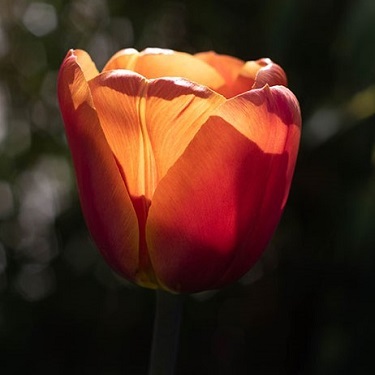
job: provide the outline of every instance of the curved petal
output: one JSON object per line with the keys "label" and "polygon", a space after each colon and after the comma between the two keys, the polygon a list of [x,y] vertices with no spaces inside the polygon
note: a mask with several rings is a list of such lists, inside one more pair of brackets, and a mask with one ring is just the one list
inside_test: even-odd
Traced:
{"label": "curved petal", "polygon": [[111,70],[121,69],[134,70],[133,68],[138,57],[139,53],[136,49],[132,48],[127,48],[119,51],[112,56],[108,61],[102,70],[103,72]]}
{"label": "curved petal", "polygon": [[282,68],[271,60],[267,58],[263,58],[255,61],[249,61],[244,64],[237,77],[230,88],[230,95],[226,97],[231,97],[245,92],[251,89],[260,88],[267,84],[270,86],[280,85],[287,86],[287,80],[286,75]]}
{"label": "curved petal", "polygon": [[[256,71],[254,84],[252,88],[260,88],[267,84],[271,86],[281,85],[287,87],[287,78],[285,73],[283,69],[277,64],[268,58],[264,58],[258,60],[254,62],[250,62],[246,63],[241,72],[241,75],[246,77],[249,70],[252,76],[252,72]],[[259,65],[259,69],[254,68],[253,64]]]}
{"label": "curved petal", "polygon": [[283,86],[276,86],[270,87],[267,85],[260,89],[254,89],[236,97],[228,100],[218,108],[215,114],[229,123],[247,137],[255,142],[264,152],[271,153],[282,153],[285,145],[284,142],[293,140],[295,142],[287,146],[295,153],[297,153],[301,122],[299,104],[293,93],[287,88]]}
{"label": "curved petal", "polygon": [[205,87],[182,79],[160,79],[148,81],[138,74],[123,70],[121,71],[103,73],[89,83],[91,88],[101,124],[107,140],[121,167],[130,193],[132,197],[144,196],[151,201],[156,186],[158,182],[183,151],[213,110],[226,99]]}
{"label": "curved petal", "polygon": [[104,71],[115,69],[124,69],[131,70],[140,74],[149,79],[165,77],[181,77],[186,79],[209,87],[214,90],[220,87],[224,84],[224,80],[216,70],[209,65],[187,53],[177,52],[171,50],[154,48],[148,48],[141,52],[131,49],[127,49],[120,51],[110,59],[103,70]]}
{"label": "curved petal", "polygon": [[160,182],[155,192],[146,227],[146,237],[152,263],[161,284],[168,288],[176,291],[191,292],[218,287],[239,277],[256,261],[273,232],[281,214],[288,191],[298,145],[300,119],[297,102],[287,89],[265,88],[229,100],[221,106],[200,130],[182,155]]}
{"label": "curved petal", "polygon": [[77,61],[85,78],[86,82],[98,75],[99,73],[94,62],[92,61],[90,56],[89,55],[86,51],[77,49],[78,50],[72,50],[67,54],[73,54],[77,57]]}
{"label": "curved petal", "polygon": [[151,82],[149,88],[147,95],[146,123],[154,152],[155,159],[158,171],[158,179],[162,179],[169,169],[181,155],[201,127],[216,108],[226,101],[224,97],[206,88],[183,79],[159,79]]}
{"label": "curved petal", "polygon": [[245,62],[239,59],[226,55],[218,54],[212,51],[207,52],[203,52],[195,54],[194,56],[199,59],[205,62],[211,66],[224,78],[225,84],[221,87],[217,89],[217,92],[227,97],[234,96],[231,88],[236,80]]}
{"label": "curved petal", "polygon": [[[247,233],[230,266],[216,286],[221,286],[238,279],[239,275],[245,273],[258,258],[270,239],[279,221],[287,200],[296,162],[299,145],[301,128],[301,118],[299,104],[293,93],[288,89],[282,86],[276,86],[269,88],[266,84],[264,88],[251,91],[230,100],[219,108],[218,114],[222,120],[233,125],[239,131],[257,144],[264,154],[269,156],[266,163],[258,165],[261,169],[255,182],[263,188],[258,197],[260,204],[256,220],[248,226]],[[249,211],[253,203],[249,198]],[[242,203],[246,207],[246,198]],[[265,178],[262,183],[261,178]]]}
{"label": "curved petal", "polygon": [[254,61],[245,62],[239,59],[230,56],[217,54],[214,52],[210,51],[196,54],[195,57],[209,64],[224,78],[225,84],[217,89],[216,91],[228,98],[230,98],[254,88],[260,88],[267,84],[270,86],[279,85],[287,86],[287,80],[286,75],[282,68],[276,64],[269,58],[265,58]]}
{"label": "curved petal", "polygon": [[145,196],[150,199],[152,194],[147,194],[145,184],[152,176],[148,177],[146,174],[153,170],[153,165],[146,169],[146,162],[153,163],[149,160],[152,156],[148,155],[149,151],[149,142],[147,138],[143,136],[141,122],[142,124],[141,113],[143,93],[147,88],[148,82],[144,77],[132,72],[122,70],[101,74],[89,83],[93,97],[94,103],[97,110],[102,130],[111,150],[115,156],[122,174],[126,182],[127,188],[131,196]]}
{"label": "curved petal", "polygon": [[85,76],[95,76],[89,57],[81,52],[69,51],[60,69],[58,81],[58,92],[59,102],[65,125],[67,137],[72,155],[75,169],[82,209],[89,229],[95,241],[105,258],[112,268],[130,280],[136,280],[138,269],[138,249],[139,235],[137,217],[115,160],[102,131]]}

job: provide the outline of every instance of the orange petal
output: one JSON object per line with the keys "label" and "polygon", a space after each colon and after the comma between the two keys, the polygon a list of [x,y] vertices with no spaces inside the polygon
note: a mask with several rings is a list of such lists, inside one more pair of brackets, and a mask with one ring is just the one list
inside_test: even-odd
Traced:
{"label": "orange petal", "polygon": [[228,98],[245,92],[251,89],[260,88],[267,84],[270,86],[280,85],[287,86],[287,80],[286,75],[282,68],[267,58],[266,58],[255,61],[249,61],[244,64],[239,72],[238,76],[230,88]]}
{"label": "orange petal", "polygon": [[257,180],[257,183],[263,186],[261,205],[255,221],[248,228],[247,240],[243,243],[231,265],[221,279],[217,286],[225,285],[237,279],[239,273],[245,273],[249,269],[248,262],[250,253],[256,256],[256,260],[270,239],[279,221],[287,200],[294,171],[299,146],[301,127],[301,116],[298,101],[290,90],[282,86],[267,87],[266,85],[263,89],[253,90],[226,102],[218,111],[223,120],[230,123],[244,135],[255,142],[265,155],[270,157],[268,161],[259,172],[258,177],[264,176],[264,183]]}
{"label": "orange petal", "polygon": [[224,101],[223,97],[206,88],[182,79],[160,79],[148,81],[138,74],[123,70],[103,73],[90,82],[96,108],[97,108],[101,124],[107,140],[121,167],[126,180],[129,191],[132,197],[144,196],[151,201],[157,183],[185,149],[187,145],[214,109]]}
{"label": "orange petal", "polygon": [[[301,121],[299,104],[293,93],[284,86],[276,86],[270,87],[267,85],[260,89],[254,89],[236,97],[228,100],[221,106],[217,109],[216,114],[232,125],[239,131],[258,145],[264,152],[271,153],[281,153],[285,148],[291,150],[296,154],[298,149]],[[285,141],[292,142],[291,144],[286,144]]]}
{"label": "orange petal", "polygon": [[77,58],[77,62],[78,62],[86,81],[88,81],[98,75],[99,73],[94,62],[92,61],[90,56],[85,51],[77,49],[78,50],[71,51],[67,54],[69,55],[69,53],[74,53],[74,54]]}
{"label": "orange petal", "polygon": [[183,79],[158,79],[151,82],[149,88],[147,95],[147,106],[145,118],[153,149],[158,172],[158,180],[164,177],[169,169],[181,155],[198,131],[215,109],[225,101],[224,97],[219,95],[203,86],[198,85]]}
{"label": "orange petal", "polygon": [[[148,83],[145,78],[135,73],[123,70],[118,70],[101,74],[89,83],[99,118],[102,130],[109,145],[118,163],[122,174],[126,182],[127,188],[131,196],[139,197],[144,196],[150,199],[152,195],[147,192],[146,182],[153,178],[154,163],[152,154],[150,151],[150,143],[147,137],[143,137],[141,121],[143,105],[143,91],[146,90]],[[150,177],[147,173],[151,173]]]}
{"label": "orange petal", "polygon": [[132,48],[127,48],[119,51],[112,56],[107,63],[103,69],[103,72],[106,71],[118,69],[122,69],[133,70],[135,64],[137,59],[138,59],[139,52],[136,50]]}
{"label": "orange petal", "polygon": [[76,174],[82,208],[89,230],[103,255],[112,268],[130,280],[135,280],[138,270],[138,249],[139,235],[137,217],[114,157],[102,131],[98,117],[92,101],[90,90],[85,77],[95,76],[95,71],[88,55],[81,51],[70,51],[64,61],[59,72],[58,85],[58,92],[59,102],[65,125],[67,137],[72,155]]}
{"label": "orange petal", "polygon": [[245,63],[244,61],[235,58],[230,56],[217,54],[214,52],[204,52],[194,55],[203,61],[205,61],[217,70],[220,75],[224,78],[225,82],[222,86],[216,89],[217,92],[223,95],[227,98],[235,96],[239,94],[247,91],[251,89],[254,82],[254,79],[245,78],[240,75],[240,71],[241,72]]}
{"label": "orange petal", "polygon": [[[195,54],[194,56],[199,59],[205,62],[211,66],[222,76],[225,81],[225,86],[232,86],[234,82],[237,78],[245,62],[239,59],[226,55],[221,55],[211,51],[208,52],[203,52]],[[222,87],[217,91],[225,96],[224,88],[225,87]]]}
{"label": "orange petal", "polygon": [[111,58],[103,70],[106,71],[113,69],[127,69],[138,73],[149,79],[165,77],[181,77],[209,87],[214,90],[220,87],[224,84],[224,80],[216,70],[204,62],[187,53],[177,52],[171,50],[154,48],[149,48],[141,52],[131,49],[127,49],[120,51]]}
{"label": "orange petal", "polygon": [[[240,74],[246,78],[250,71],[251,77],[255,70],[256,71],[254,83],[253,88],[260,88],[267,84],[270,86],[280,85],[287,86],[287,78],[285,73],[283,69],[277,64],[268,58],[264,58],[258,60],[254,62],[247,62],[243,68]],[[259,68],[256,70],[255,66],[256,64]]]}
{"label": "orange petal", "polygon": [[147,243],[155,272],[161,284],[170,289],[177,291],[192,292],[219,287],[238,278],[249,269],[258,258],[273,232],[280,217],[290,185],[291,173],[294,167],[298,145],[300,120],[297,101],[286,88],[265,88],[228,101],[222,105],[200,130],[182,155],[160,182],[155,192],[146,227]]}
{"label": "orange petal", "polygon": [[243,67],[238,78],[241,83],[245,82],[252,83],[252,88],[260,88],[267,84],[270,86],[280,85],[287,86],[287,78],[285,73],[283,69],[277,64],[268,58],[264,58],[256,61],[248,61]]}

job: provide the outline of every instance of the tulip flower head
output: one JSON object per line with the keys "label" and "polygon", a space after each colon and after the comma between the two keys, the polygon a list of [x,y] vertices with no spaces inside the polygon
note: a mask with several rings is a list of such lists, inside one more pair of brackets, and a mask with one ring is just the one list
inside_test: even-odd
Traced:
{"label": "tulip flower head", "polygon": [[298,151],[301,121],[298,101],[288,88],[284,70],[269,59],[246,62],[229,56],[206,52],[194,55],[162,49],[147,49],[141,52],[126,48],[115,54],[100,73],[88,54],[81,50],[70,50],[62,63],[58,79],[58,97],[75,169],[82,210],[92,237],[109,265],[123,277],[142,286],[177,292],[194,292],[222,287],[240,278],[260,257],[276,228],[287,200]]}

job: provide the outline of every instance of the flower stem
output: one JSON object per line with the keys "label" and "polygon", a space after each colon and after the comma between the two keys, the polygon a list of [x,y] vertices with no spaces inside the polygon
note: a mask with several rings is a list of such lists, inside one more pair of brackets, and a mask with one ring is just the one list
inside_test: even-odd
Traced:
{"label": "flower stem", "polygon": [[183,302],[183,295],[176,295],[160,290],[156,290],[156,311],[154,323],[154,328],[150,362],[149,375],[173,375],[175,370],[175,366],[178,349],[178,344]]}

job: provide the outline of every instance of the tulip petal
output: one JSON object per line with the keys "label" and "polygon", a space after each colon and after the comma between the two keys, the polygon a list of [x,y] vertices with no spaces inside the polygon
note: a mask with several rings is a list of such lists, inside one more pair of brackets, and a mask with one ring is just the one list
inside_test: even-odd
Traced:
{"label": "tulip petal", "polygon": [[226,85],[232,85],[238,76],[245,62],[239,59],[235,58],[231,56],[218,54],[212,51],[207,52],[201,52],[194,55],[197,58],[205,62],[214,68],[224,79]]}
{"label": "tulip petal", "polygon": [[100,75],[90,82],[90,86],[95,106],[97,110],[102,130],[109,145],[111,150],[115,156],[122,174],[127,186],[130,195],[138,197],[143,196],[151,197],[151,195],[146,193],[145,182],[153,176],[148,177],[145,175],[153,170],[152,152],[149,156],[150,150],[149,141],[147,135],[143,137],[140,112],[143,107],[142,101],[143,97],[143,92],[146,88],[148,84],[147,80],[138,74],[128,71],[123,70],[105,73]]}
{"label": "tulip petal", "polygon": [[263,58],[256,61],[250,61],[245,64],[240,74],[243,77],[250,77],[255,80],[252,88],[260,88],[267,84],[270,86],[280,85],[287,86],[287,79],[286,75],[284,71],[278,64],[274,63],[271,59],[267,58]]}
{"label": "tulip petal", "polygon": [[105,72],[105,71],[122,69],[133,70],[135,69],[133,69],[138,58],[139,53],[136,49],[132,48],[127,48],[119,51],[114,54],[108,61],[104,67],[102,71]]}
{"label": "tulip petal", "polygon": [[226,97],[232,97],[234,96],[255,88],[260,88],[267,84],[269,86],[282,85],[287,87],[287,79],[284,70],[278,65],[268,58],[260,59],[259,60],[246,62],[239,71],[238,75],[226,92]]}
{"label": "tulip petal", "polygon": [[[271,156],[258,174],[257,183],[263,188],[260,208],[257,212],[257,218],[248,228],[248,240],[242,243],[231,265],[218,283],[218,287],[225,285],[237,279],[239,274],[245,273],[258,258],[270,239],[279,221],[288,197],[296,162],[299,145],[301,129],[301,116],[298,101],[290,90],[282,86],[274,86],[270,88],[266,85],[263,89],[253,90],[230,100],[221,107],[219,115],[225,121],[232,124],[238,131],[254,141],[264,154]],[[250,122],[246,123],[246,119],[252,119],[254,126],[249,126]],[[258,180],[262,175],[266,178],[262,182]]]}
{"label": "tulip petal", "polygon": [[104,136],[92,99],[86,77],[93,77],[96,73],[90,58],[84,52],[70,51],[65,59],[59,72],[58,85],[58,95],[61,110],[65,124],[67,137],[73,159],[83,212],[89,229],[95,241],[103,255],[112,268],[130,280],[137,279],[139,264],[138,254],[139,232],[136,214],[112,152]]}
{"label": "tulip petal", "polygon": [[195,57],[209,64],[226,80],[224,85],[216,89],[217,92],[228,98],[233,97],[254,88],[260,88],[267,84],[270,86],[279,85],[287,86],[287,79],[285,73],[281,67],[268,58],[260,59],[256,61],[251,61],[245,62],[239,59],[230,56],[217,54],[211,51],[196,54]]}
{"label": "tulip petal", "polygon": [[170,79],[166,78],[149,81],[137,74],[129,71],[122,70],[103,73],[90,82],[95,104],[98,111],[101,125],[107,140],[120,165],[127,184],[128,189],[132,197],[144,196],[151,201],[157,183],[180,155],[208,117],[225,99],[207,88],[182,79]]}
{"label": "tulip petal", "polygon": [[163,177],[185,150],[187,146],[213,111],[221,105],[225,100],[224,96],[219,95],[203,86],[198,85],[183,79],[158,79],[151,82],[148,92],[147,103],[146,120],[154,152],[158,172],[159,180]]}
{"label": "tulip petal", "polygon": [[165,77],[182,77],[186,79],[209,87],[215,91],[225,83],[221,75],[212,67],[208,64],[187,53],[174,51],[165,49],[153,48],[148,48],[143,51],[139,52],[133,49],[125,49],[116,53],[108,62],[102,71],[117,69],[124,69],[131,70],[140,74],[149,79]]}
{"label": "tulip petal", "polygon": [[217,54],[214,52],[202,52],[195,55],[195,57],[209,64],[218,71],[225,80],[225,84],[215,90],[227,98],[230,98],[251,89],[254,83],[254,78],[245,77],[240,74],[243,70],[245,62],[239,59],[230,56]]}
{"label": "tulip petal", "polygon": [[77,62],[78,62],[86,81],[88,81],[98,75],[99,73],[94,62],[91,59],[91,58],[86,51],[81,50],[77,49],[78,50],[70,51],[70,53],[74,53],[74,54],[77,58]]}
{"label": "tulip petal", "polygon": [[241,276],[259,257],[276,226],[284,206],[295,162],[299,135],[300,118],[296,100],[287,88],[265,88],[261,90],[254,90],[230,100],[221,105],[201,128],[184,152],[160,182],[155,192],[146,227],[146,238],[153,267],[161,285],[171,290],[187,292],[216,288]]}

